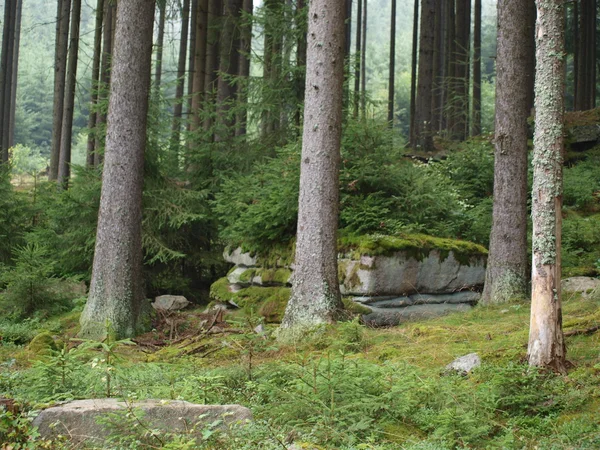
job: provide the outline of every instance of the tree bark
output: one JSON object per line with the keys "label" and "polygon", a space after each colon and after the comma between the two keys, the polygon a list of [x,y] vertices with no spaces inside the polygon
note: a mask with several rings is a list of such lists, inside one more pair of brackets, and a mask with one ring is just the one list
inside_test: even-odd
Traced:
{"label": "tree bark", "polygon": [[[113,19],[115,15],[115,7],[110,1],[105,1],[105,11],[103,37],[103,46],[101,66],[100,77],[99,93],[98,97],[100,102],[104,102],[108,100],[108,94],[110,86],[111,70],[111,64],[113,48]],[[94,155],[94,165],[97,166],[103,162],[103,152],[100,151],[103,147],[102,137],[107,118],[105,112],[99,112],[97,116],[96,130],[97,128],[95,147],[96,151]]]}
{"label": "tree bark", "polygon": [[[197,32],[198,8],[198,0],[191,0],[190,25],[189,52],[188,61],[187,88],[187,112],[186,129],[189,133],[192,128],[193,107],[194,81],[196,70],[196,47],[197,41],[196,36]],[[186,136],[186,140],[189,140],[189,136]]]}
{"label": "tree bark", "polygon": [[187,52],[188,42],[190,6],[190,0],[184,0],[182,11],[182,25],[179,52],[178,61],[178,67],[173,117],[171,143],[171,158],[175,166],[177,165],[177,153],[180,142],[181,127],[183,107],[183,101]]}
{"label": "tree bark", "polygon": [[11,86],[10,109],[8,127],[8,148],[12,148],[15,143],[15,126],[16,106],[16,102],[18,82],[18,69],[19,65],[20,43],[21,28],[22,14],[23,0],[16,0],[16,13],[14,37],[14,44],[12,70]]}
{"label": "tree bark", "polygon": [[434,25],[433,69],[432,103],[431,108],[431,129],[433,133],[439,131],[439,115],[442,107],[441,103],[442,99],[441,95],[443,82],[443,65],[444,67],[443,56],[444,39],[443,30],[443,12],[444,6],[442,2],[435,2]]}
{"label": "tree bark", "polygon": [[493,220],[484,291],[481,300],[482,304],[504,303],[516,298],[522,299],[527,296],[528,267],[527,244],[527,212],[528,130],[530,75],[523,70],[528,64],[534,50],[523,43],[531,39],[532,32],[526,16],[522,14],[531,0],[503,0],[497,6],[498,22],[496,73],[497,71],[496,90],[495,152]]}
{"label": "tree bark", "polygon": [[453,138],[456,119],[456,106],[455,95],[456,73],[457,59],[456,46],[456,16],[455,12],[456,0],[449,0],[447,3],[447,11],[446,22],[447,26],[446,49],[446,64],[445,62],[446,71],[444,95],[444,127],[447,131],[448,137]]}
{"label": "tree bark", "polygon": [[363,9],[362,4],[363,0],[358,0],[357,5],[357,17],[355,51],[355,57],[354,92],[353,115],[354,119],[358,119],[359,115],[361,76],[361,63],[362,59],[361,55],[362,35],[362,17]]}
{"label": "tree bark", "polygon": [[394,103],[395,87],[395,60],[396,38],[396,0],[391,0],[391,14],[390,18],[391,20],[390,43],[389,69],[388,84],[388,117],[387,119],[389,127],[393,128],[394,124],[394,113],[395,107]]}
{"label": "tree bark", "polygon": [[95,147],[96,140],[95,135],[98,132],[95,129],[97,118],[97,113],[98,93],[100,73],[100,65],[102,49],[102,31],[104,11],[104,0],[97,0],[93,57],[92,72],[90,113],[88,123],[88,133],[86,159],[86,167],[93,167],[95,159],[94,156],[96,148]]}
{"label": "tree bark", "polygon": [[242,7],[244,14],[243,20],[240,26],[240,47],[238,67],[239,67],[239,75],[241,82],[241,87],[238,91],[238,106],[240,110],[237,116],[236,123],[236,136],[242,136],[246,135],[247,129],[248,103],[248,88],[250,73],[251,50],[252,40],[252,22],[253,4],[252,0],[243,0]]}
{"label": "tree bark", "polygon": [[[342,309],[337,270],[337,231],[338,221],[340,148],[342,121],[345,33],[344,21],[345,13],[344,2],[340,0],[311,0],[309,8],[309,18],[306,90],[299,204],[298,227],[295,261],[295,273],[291,296],[281,325],[282,329],[297,329],[334,321],[338,312]],[[287,330],[279,336],[285,337],[291,331]]]}
{"label": "tree bark", "polygon": [[49,180],[56,180],[58,177],[60,152],[62,125],[64,110],[65,87],[68,47],[68,40],[71,0],[60,0],[61,9],[57,19],[57,23],[58,39],[56,40],[55,59],[54,90],[53,117],[53,128],[51,144],[51,154],[49,176]]}
{"label": "tree bark", "polygon": [[157,50],[156,60],[155,77],[155,89],[158,93],[160,90],[161,83],[162,77],[162,69],[164,41],[164,35],[166,19],[166,5],[159,5],[159,22],[158,27]]}
{"label": "tree bark", "polygon": [[65,96],[62,125],[61,138],[61,144],[59,160],[58,183],[62,188],[67,188],[70,175],[72,136],[73,121],[75,100],[76,80],[79,45],[81,6],[81,0],[74,0],[73,4],[71,21],[70,44],[65,91]]}
{"label": "tree bark", "polygon": [[473,59],[473,104],[472,109],[473,113],[472,118],[472,135],[476,136],[481,134],[481,83],[482,79],[481,74],[481,31],[482,9],[481,0],[475,0],[474,7],[474,29],[473,44],[474,48]]}
{"label": "tree bark", "polygon": [[361,102],[361,115],[363,119],[366,119],[366,59],[367,47],[368,13],[368,0],[363,0],[363,18],[362,29],[363,27],[362,36],[362,41],[361,48],[362,46],[361,57]]}
{"label": "tree bark", "polygon": [[464,140],[468,135],[469,99],[469,87],[470,39],[470,0],[456,0],[456,55],[455,78],[455,92],[456,112],[454,136],[460,140]]}
{"label": "tree bark", "polygon": [[298,131],[301,129],[302,121],[302,111],[304,102],[305,90],[305,74],[306,68],[307,46],[306,17],[306,5],[305,0],[297,0],[296,15],[296,27],[302,31],[299,35],[297,45],[297,50],[296,63],[297,67],[296,74],[296,89],[297,97],[296,124]]}
{"label": "tree bark", "polygon": [[561,287],[561,240],[562,174],[564,142],[563,126],[564,112],[564,2],[560,0],[536,0],[538,15],[536,30],[536,63],[537,72],[535,86],[536,125],[534,139],[534,176],[532,202],[533,238],[532,296],[528,359],[531,366],[549,368],[560,373],[566,373],[566,350],[562,328]]}
{"label": "tree bark", "polygon": [[581,2],[579,18],[579,39],[577,43],[578,62],[576,84],[575,110],[587,110],[592,109],[595,105],[596,61],[596,19],[597,13],[596,0],[586,0]]}
{"label": "tree bark", "polygon": [[[210,113],[214,112],[216,108],[216,95],[219,65],[220,32],[221,20],[223,8],[222,0],[209,0],[208,7],[208,35],[206,57],[205,96],[206,100],[205,105],[211,109]],[[213,127],[214,121],[208,113],[204,122],[204,127],[205,131],[209,131]]]}
{"label": "tree bark", "polygon": [[417,91],[415,121],[415,130],[416,144],[422,151],[429,152],[433,151],[432,122],[432,113],[433,69],[434,43],[435,7],[435,0],[421,0],[421,17]]}
{"label": "tree bark", "polygon": [[7,51],[5,56],[6,62],[3,73],[3,82],[1,86],[3,90],[3,96],[0,105],[2,109],[2,115],[0,118],[1,134],[1,138],[0,142],[1,148],[8,152],[10,147],[9,143],[10,139],[9,129],[9,125],[11,110],[11,102],[12,96],[14,55],[15,45],[15,28],[17,4],[17,0],[13,0],[7,2],[9,10],[9,21],[5,23],[4,28],[8,29]]}
{"label": "tree bark", "polygon": [[196,30],[195,59],[194,66],[195,70],[193,80],[191,113],[192,111],[191,124],[191,131],[194,132],[200,128],[201,122],[201,107],[204,97],[206,70],[206,59],[208,28],[208,0],[200,0],[198,6],[196,24]]}
{"label": "tree bark", "polygon": [[81,337],[99,340],[105,336],[108,321],[117,338],[132,337],[147,325],[143,319],[145,299],[142,276],[142,198],[144,155],[151,72],[153,19],[155,10],[154,0],[128,0],[119,2],[109,106],[105,159],[98,225],[90,291],[87,303],[81,317]]}
{"label": "tree bark", "polygon": [[419,0],[414,0],[413,27],[413,32],[411,68],[411,81],[410,104],[409,142],[412,148],[416,147],[415,125],[416,105],[417,70],[418,59],[419,29]]}

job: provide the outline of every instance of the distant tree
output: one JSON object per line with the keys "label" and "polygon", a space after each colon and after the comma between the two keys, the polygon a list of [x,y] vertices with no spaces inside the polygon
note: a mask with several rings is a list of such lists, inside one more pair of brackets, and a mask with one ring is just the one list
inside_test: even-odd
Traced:
{"label": "distant tree", "polygon": [[596,85],[596,52],[597,30],[597,4],[596,0],[582,0],[579,7],[578,28],[578,40],[576,44],[577,60],[577,68],[575,81],[576,85],[575,110],[588,110],[595,107]]}
{"label": "distant tree", "polygon": [[88,120],[88,135],[86,157],[86,166],[90,167],[94,166],[94,154],[96,149],[95,145],[96,141],[93,131],[96,125],[97,117],[97,112],[98,94],[100,74],[100,67],[102,48],[102,31],[104,12],[104,0],[97,0],[96,11],[96,15],[92,69],[91,95],[89,119]]}
{"label": "distant tree", "polygon": [[433,82],[434,31],[435,19],[435,0],[421,0],[421,12],[418,73],[418,79],[415,118],[415,145],[424,151],[433,151],[432,125],[432,104]]}
{"label": "distant tree", "polygon": [[473,84],[472,117],[472,130],[471,134],[475,136],[481,134],[481,33],[482,9],[481,0],[475,0],[474,7],[473,55]]}
{"label": "distant tree", "polygon": [[[205,105],[210,106],[211,110],[216,108],[216,95],[218,78],[219,64],[219,55],[222,13],[223,9],[223,0],[209,0],[208,5],[208,31],[206,57],[205,94]],[[211,114],[207,114],[203,125],[206,132],[210,130],[214,122]]]}
{"label": "distant tree", "polygon": [[359,116],[360,96],[361,76],[361,65],[362,57],[361,59],[362,45],[362,33],[363,29],[362,22],[363,7],[362,6],[363,0],[358,0],[357,7],[357,24],[356,29],[355,52],[354,90],[353,115],[356,120]]}
{"label": "distant tree", "polygon": [[301,161],[300,191],[294,280],[290,299],[281,325],[282,329],[309,327],[318,324],[334,321],[337,313],[342,307],[340,295],[337,268],[337,231],[338,223],[340,148],[342,122],[345,34],[344,20],[345,16],[345,4],[343,0],[312,0],[309,7],[308,20],[308,41],[303,141]]}
{"label": "distant tree", "polygon": [[164,51],[164,39],[166,19],[166,0],[157,0],[156,5],[159,10],[159,17],[158,28],[157,45],[156,43],[157,50],[155,72],[154,82],[156,91],[159,91],[160,89],[162,78],[163,55]]}
{"label": "distant tree", "polygon": [[390,19],[391,23],[390,34],[390,51],[389,64],[388,87],[388,116],[387,120],[390,127],[393,127],[394,123],[394,105],[395,83],[395,68],[396,30],[396,0],[391,0],[391,12]]}
{"label": "distant tree", "polygon": [[252,0],[243,0],[242,9],[244,13],[240,27],[240,46],[238,68],[238,74],[243,85],[241,89],[238,89],[238,104],[240,109],[236,119],[236,136],[242,136],[246,134],[247,130],[248,102],[248,83],[250,75],[250,70],[252,43],[252,22],[253,4]]}
{"label": "distant tree", "polygon": [[71,22],[70,43],[66,81],[62,126],[58,176],[57,180],[60,186],[67,187],[70,173],[73,122],[75,106],[75,96],[78,60],[81,10],[81,0],[73,0],[73,4]]}
{"label": "distant tree", "polygon": [[529,365],[547,368],[566,374],[566,350],[562,328],[561,279],[562,174],[564,143],[563,123],[564,117],[564,0],[536,0],[538,15],[536,31],[536,60],[535,105],[536,113],[534,143],[532,212],[533,226],[532,301],[528,353]]}
{"label": "distant tree", "polygon": [[88,300],[80,319],[81,327],[80,335],[85,338],[100,339],[105,336],[107,320],[118,338],[131,337],[142,328],[145,296],[143,291],[142,268],[142,198],[144,155],[151,72],[152,40],[155,5],[153,0],[129,0],[118,2],[117,11],[118,17],[113,58],[103,179],[93,268]]}
{"label": "distant tree", "polygon": [[412,41],[411,72],[410,110],[409,142],[413,149],[416,145],[415,134],[416,97],[417,75],[418,54],[419,26],[419,0],[414,0],[413,26]]}
{"label": "distant tree", "polygon": [[13,84],[12,80],[13,74],[15,43],[15,28],[17,8],[17,0],[7,0],[5,4],[5,10],[2,49],[0,68],[0,88],[2,92],[0,95],[0,148],[1,146],[4,159],[8,160],[8,156],[10,136],[10,129],[9,125],[11,110],[12,90]]}
{"label": "distant tree", "polygon": [[196,38],[195,49],[194,75],[192,81],[191,125],[190,131],[195,131],[199,129],[201,125],[201,106],[204,99],[206,71],[206,56],[208,32],[208,0],[200,0],[198,4],[196,24],[195,40]]}
{"label": "distant tree", "polygon": [[173,117],[171,143],[171,152],[170,156],[173,161],[177,159],[177,151],[180,139],[182,122],[183,108],[183,100],[185,80],[188,42],[189,23],[190,11],[190,0],[184,0],[181,14],[182,22],[178,61],[178,65]]}
{"label": "distant tree", "polygon": [[53,128],[51,144],[51,152],[49,176],[49,180],[56,180],[58,177],[60,152],[62,125],[64,114],[65,84],[67,64],[69,27],[71,4],[71,0],[58,0],[57,26],[56,29],[57,32],[55,54],[54,95],[53,118]]}
{"label": "distant tree", "polygon": [[454,97],[452,100],[455,104],[455,122],[452,135],[459,140],[465,140],[469,133],[469,98],[470,76],[470,34],[471,12],[471,0],[456,0],[455,33],[456,31],[456,60],[454,76]]}
{"label": "distant tree", "polygon": [[368,19],[368,0],[363,0],[363,19],[362,28],[361,61],[361,73],[360,77],[361,81],[361,96],[360,94],[361,102],[361,114],[364,120],[366,117],[366,67],[367,41]]}
{"label": "distant tree", "polygon": [[497,74],[496,85],[495,160],[493,221],[490,239],[490,247],[482,303],[486,304],[506,302],[514,298],[525,298],[527,294],[528,267],[527,244],[527,210],[528,130],[530,75],[523,70],[531,59],[534,49],[523,43],[529,41],[533,32],[523,11],[527,9],[530,0],[506,0],[498,3],[498,25],[496,70]]}
{"label": "distant tree", "polygon": [[10,109],[8,127],[8,148],[12,148],[15,143],[15,127],[16,105],[18,78],[18,73],[20,49],[20,43],[23,1],[24,0],[16,0],[16,13],[14,39],[13,61],[12,65],[11,88]]}
{"label": "distant tree", "polygon": [[301,31],[298,36],[297,45],[296,64],[297,68],[296,73],[296,95],[297,105],[295,122],[298,130],[301,128],[302,117],[302,113],[305,91],[305,78],[307,50],[306,17],[306,5],[305,0],[297,0],[295,22],[296,28]]}

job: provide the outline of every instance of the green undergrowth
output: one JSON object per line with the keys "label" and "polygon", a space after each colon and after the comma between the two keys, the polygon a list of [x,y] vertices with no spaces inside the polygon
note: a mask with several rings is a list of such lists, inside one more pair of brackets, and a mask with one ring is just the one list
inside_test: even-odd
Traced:
{"label": "green undergrowth", "polygon": [[[199,439],[165,434],[162,444],[148,443],[143,426],[131,427],[131,432],[112,436],[113,448],[228,449],[281,449],[295,441],[299,448],[338,449],[511,449],[594,449],[600,447],[600,426],[596,412],[600,406],[600,334],[592,333],[566,337],[569,359],[573,366],[565,377],[529,369],[523,363],[526,352],[529,304],[514,303],[489,307],[478,307],[469,312],[385,329],[370,329],[352,321],[317,328],[294,345],[280,345],[273,337],[274,326],[269,325],[260,334],[252,330],[262,321],[256,316],[230,315],[228,320],[237,332],[211,335],[200,341],[174,344],[156,352],[132,345],[110,346],[110,364],[105,360],[109,350],[98,350],[92,343],[83,348],[63,348],[11,362],[11,354],[27,351],[13,343],[0,354],[0,397],[16,398],[28,411],[62,399],[105,397],[106,375],[110,374],[113,395],[130,399],[161,398],[212,404],[243,404],[253,411],[255,422],[247,427],[219,431],[208,425]],[[600,299],[564,294],[564,330],[587,330],[600,322]],[[484,363],[467,376],[444,374],[444,367],[458,356],[477,351]],[[0,436],[14,420],[0,412]],[[200,345],[209,351],[184,355],[181,351]],[[69,448],[55,442],[51,448]]]}

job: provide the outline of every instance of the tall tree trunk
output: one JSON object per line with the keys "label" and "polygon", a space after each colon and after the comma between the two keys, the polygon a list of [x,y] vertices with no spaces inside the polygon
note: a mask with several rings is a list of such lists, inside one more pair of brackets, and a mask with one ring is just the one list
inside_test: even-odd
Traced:
{"label": "tall tree trunk", "polygon": [[297,66],[296,75],[296,98],[297,102],[296,119],[296,126],[299,132],[301,127],[302,119],[302,111],[304,102],[305,90],[305,80],[307,49],[306,16],[306,5],[305,0],[297,0],[296,21],[296,27],[303,31],[299,35],[297,45],[297,51],[296,62]]}
{"label": "tall tree trunk", "polygon": [[361,59],[361,114],[363,119],[366,119],[366,59],[367,47],[368,13],[368,0],[363,0],[363,18],[362,29],[363,27],[362,36],[362,41],[361,48],[362,46]]}
{"label": "tall tree trunk", "polygon": [[[105,11],[103,37],[103,46],[100,75],[98,102],[106,102],[108,99],[108,94],[110,86],[111,70],[111,64],[113,48],[113,21],[116,11],[110,0],[104,2]],[[98,112],[97,117],[96,129],[97,131],[96,136],[94,160],[94,165],[99,166],[103,161],[103,154],[100,150],[104,147],[101,137],[102,137],[107,118],[105,112]]]}
{"label": "tall tree trunk", "polygon": [[537,11],[535,1],[527,2],[526,16],[527,24],[527,38],[523,43],[527,48],[526,52],[529,56],[522,69],[526,76],[528,89],[527,90],[527,99],[528,111],[530,115],[534,107],[534,88],[535,78],[536,56],[536,39],[535,34]]}
{"label": "tall tree trunk", "polygon": [[277,30],[276,22],[282,20],[282,0],[267,0],[264,2],[265,12],[264,46],[263,83],[263,100],[265,107],[261,116],[262,137],[266,138],[279,128],[280,108],[280,100],[277,95],[273,95],[273,90],[279,81],[280,67],[282,61],[280,40],[282,39],[281,33]]}
{"label": "tall tree trunk", "polygon": [[15,43],[16,1],[18,0],[11,0],[9,4],[10,14],[8,22],[5,22],[5,26],[8,30],[8,37],[6,59],[6,65],[3,72],[3,81],[2,85],[3,93],[2,101],[0,105],[2,109],[2,114],[0,123],[1,129],[1,148],[7,151],[10,147],[9,142],[10,138],[9,131],[9,123],[11,111],[12,84]]}
{"label": "tall tree trunk", "polygon": [[361,62],[362,58],[361,56],[362,34],[362,15],[363,11],[362,4],[363,0],[358,0],[357,5],[356,39],[355,46],[355,58],[354,65],[355,63],[354,86],[354,106],[353,113],[354,119],[358,119],[359,114],[361,77]]}
{"label": "tall tree trunk", "polygon": [[164,37],[166,18],[166,5],[158,3],[159,11],[159,22],[158,27],[157,50],[156,60],[155,75],[155,83],[154,81],[156,92],[160,91],[162,76],[163,55],[164,51]]}
{"label": "tall tree trunk", "polygon": [[15,126],[16,106],[16,102],[18,82],[18,69],[19,65],[20,43],[21,30],[22,14],[23,0],[16,0],[16,13],[14,39],[14,43],[11,91],[10,106],[10,111],[8,127],[8,148],[12,148],[15,143]]}
{"label": "tall tree trunk", "polygon": [[435,7],[435,0],[422,0],[421,5],[421,17],[418,74],[418,80],[415,119],[415,134],[417,146],[423,151],[428,152],[433,151],[432,122],[432,113],[433,69],[434,43]]}
{"label": "tall tree trunk", "polygon": [[455,137],[460,140],[464,140],[468,134],[469,98],[469,90],[470,36],[470,0],[456,0],[456,49],[457,57],[455,73],[455,96],[456,108]]}
{"label": "tall tree trunk", "polygon": [[441,108],[441,103],[442,99],[441,95],[443,82],[443,49],[444,45],[443,24],[443,9],[444,7],[442,2],[435,2],[434,25],[434,36],[433,59],[433,83],[431,113],[431,128],[432,132],[439,131],[439,116]]}
{"label": "tall tree trunk", "polygon": [[596,25],[597,9],[595,0],[586,0],[581,2],[579,18],[579,22],[578,59],[576,86],[577,95],[575,101],[575,110],[585,110],[592,109],[595,105],[596,59]]}
{"label": "tall tree trunk", "polygon": [[247,130],[248,104],[248,94],[250,71],[252,36],[252,22],[253,4],[252,0],[243,0],[242,7],[244,14],[243,22],[240,27],[240,34],[239,71],[239,76],[242,80],[241,87],[238,91],[238,106],[240,110],[237,116],[236,123],[236,136],[242,136],[246,134]]}
{"label": "tall tree trunk", "polygon": [[151,71],[153,22],[155,9],[153,0],[127,0],[118,2],[118,18],[114,54],[105,159],[98,225],[90,290],[88,300],[80,319],[81,325],[80,337],[101,340],[106,334],[106,324],[108,321],[117,338],[132,337],[144,327],[144,298],[142,272],[142,191],[147,118]]}
{"label": "tall tree trunk", "polygon": [[196,31],[195,58],[194,67],[195,69],[192,86],[192,104],[191,109],[192,113],[191,122],[191,131],[194,132],[200,128],[201,122],[201,106],[204,99],[205,82],[206,74],[206,56],[208,32],[208,0],[200,0],[198,6],[196,24]]}
{"label": "tall tree trunk", "polygon": [[495,154],[493,219],[485,285],[481,301],[483,304],[504,303],[516,298],[523,298],[527,297],[528,271],[527,240],[527,212],[528,130],[530,75],[523,70],[529,63],[534,49],[524,43],[531,39],[532,32],[527,19],[523,13],[531,0],[504,0],[497,5],[498,25],[496,69],[497,73],[496,90]]}
{"label": "tall tree trunk", "polygon": [[[345,9],[343,0],[311,0],[309,8],[309,16],[306,90],[300,184],[298,227],[295,260],[295,273],[291,296],[281,325],[282,329],[303,328],[334,321],[338,312],[342,309],[337,270],[337,230],[338,222],[340,147],[342,123],[345,33],[344,26]],[[288,332],[293,337],[293,332],[288,331],[280,334],[283,339]]]}
{"label": "tall tree trunk", "polygon": [[178,157],[177,153],[180,142],[181,127],[183,107],[183,101],[187,52],[189,26],[190,4],[190,0],[184,0],[182,11],[182,23],[178,62],[178,67],[173,117],[171,141],[171,159],[174,167],[176,167]]}
{"label": "tall tree trunk", "polygon": [[390,45],[389,67],[388,86],[388,117],[387,119],[389,127],[393,128],[394,124],[394,113],[395,107],[394,103],[395,85],[395,60],[396,38],[396,0],[391,0],[391,13],[390,20],[391,18]]}
{"label": "tall tree trunk", "polygon": [[578,76],[579,65],[579,0],[573,0],[573,51],[574,55],[573,62],[573,71],[574,75],[573,82],[574,89],[573,98],[573,109],[577,111],[578,93],[578,85],[579,75]]}
{"label": "tall tree trunk", "polygon": [[234,135],[235,131],[235,118],[231,116],[230,111],[237,94],[237,87],[234,80],[230,77],[234,77],[238,74],[239,56],[239,35],[236,29],[240,14],[241,0],[225,0],[224,21],[222,28],[221,41],[221,46],[219,58],[219,72],[217,92],[217,105],[218,131],[215,136],[215,141],[223,141]]}
{"label": "tall tree trunk", "polygon": [[81,0],[73,0],[73,4],[71,21],[70,42],[65,92],[65,97],[61,136],[61,145],[59,161],[58,182],[59,186],[66,188],[70,177],[71,151],[72,145],[72,133],[75,99],[77,68],[79,45],[81,6]]}
{"label": "tall tree trunk", "polygon": [[68,48],[69,40],[68,40],[71,0],[60,0],[60,12],[57,18],[57,24],[58,38],[56,39],[55,60],[54,89],[53,116],[53,127],[51,145],[51,154],[49,176],[49,180],[56,180],[58,177],[60,152],[62,125],[64,111],[65,85]]}
{"label": "tall tree trunk", "polygon": [[351,49],[352,27],[352,9],[353,0],[345,0],[345,39],[344,50],[345,70],[344,93],[343,103],[344,119],[346,119],[349,110],[350,94],[350,63]]}
{"label": "tall tree trunk", "polygon": [[446,51],[446,74],[444,100],[445,129],[446,129],[450,138],[453,138],[455,133],[455,126],[457,111],[455,97],[457,57],[456,30],[456,16],[455,12],[456,0],[449,0],[447,4],[447,11],[446,22],[447,26]]}
{"label": "tall tree trunk", "polygon": [[563,125],[564,115],[564,25],[563,14],[564,2],[560,0],[536,0],[538,15],[536,33],[536,68],[537,72],[535,86],[536,123],[534,139],[534,177],[532,203],[533,237],[532,297],[528,357],[529,365],[550,368],[561,373],[566,373],[566,350],[562,328],[561,281],[562,174],[564,143]]}
{"label": "tall tree trunk", "polygon": [[475,0],[474,9],[474,31],[473,44],[474,48],[473,59],[473,105],[472,109],[473,113],[472,120],[472,135],[476,136],[481,134],[481,83],[482,79],[481,74],[481,31],[482,9],[481,0]]}
{"label": "tall tree trunk", "polygon": [[[193,105],[194,83],[194,79],[196,71],[196,47],[197,41],[196,37],[197,31],[198,9],[198,0],[191,0],[190,27],[189,52],[188,61],[187,90],[187,112],[186,129],[189,133],[192,128]],[[185,138],[189,141],[189,136]]]}
{"label": "tall tree trunk", "polygon": [[97,119],[98,85],[100,74],[100,65],[102,49],[102,31],[104,11],[104,0],[97,0],[93,57],[92,72],[90,113],[88,123],[88,133],[86,159],[86,166],[90,167],[94,166],[95,145],[96,141],[95,135],[97,131],[95,128]]}
{"label": "tall tree trunk", "polygon": [[419,40],[419,0],[414,0],[413,26],[412,43],[411,76],[410,108],[410,117],[409,140],[410,145],[414,148],[416,145],[416,131],[415,126],[416,104],[417,72]]}
{"label": "tall tree trunk", "polygon": [[219,65],[220,31],[223,8],[223,0],[209,0],[208,9],[208,36],[206,58],[205,95],[206,100],[205,105],[211,109],[210,114],[207,114],[204,124],[205,131],[209,131],[213,127],[214,121],[211,116],[216,108],[216,96]]}

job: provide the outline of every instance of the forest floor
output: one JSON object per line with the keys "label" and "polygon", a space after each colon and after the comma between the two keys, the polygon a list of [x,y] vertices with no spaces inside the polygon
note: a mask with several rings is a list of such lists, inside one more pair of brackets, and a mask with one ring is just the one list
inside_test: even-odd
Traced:
{"label": "forest floor", "polygon": [[[567,377],[527,370],[525,363],[529,321],[529,304],[519,303],[489,307],[477,307],[469,312],[382,329],[367,328],[354,321],[320,328],[291,345],[280,345],[275,338],[276,325],[262,325],[260,318],[236,314],[206,313],[199,309],[156,317],[151,331],[127,343],[109,343],[102,348],[75,340],[78,324],[78,312],[35,324],[38,335],[28,346],[5,342],[0,347],[0,397],[15,398],[27,410],[36,410],[64,399],[105,397],[182,399],[197,403],[239,403],[253,410],[255,425],[222,433],[207,429],[201,442],[192,442],[192,438],[170,436],[159,446],[140,431],[118,436],[106,448],[283,449],[296,442],[299,448],[324,449],[448,449],[461,448],[600,449],[600,333],[595,330],[600,321],[600,297],[584,298],[566,293],[563,312],[570,369]],[[447,374],[443,368],[457,357],[477,352],[483,365],[467,375]],[[69,448],[67,444],[54,443],[46,448]],[[52,336],[50,341],[39,336]]]}

